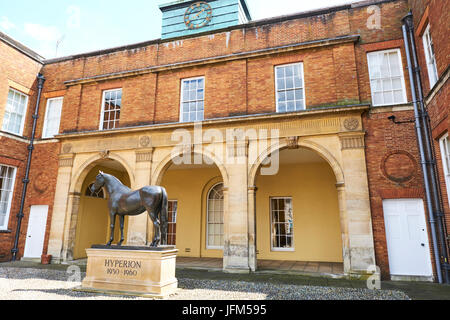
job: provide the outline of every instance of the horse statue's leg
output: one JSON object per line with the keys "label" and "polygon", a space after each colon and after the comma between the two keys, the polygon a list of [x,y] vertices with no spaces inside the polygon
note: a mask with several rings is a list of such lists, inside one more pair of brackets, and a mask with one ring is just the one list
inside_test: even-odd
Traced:
{"label": "horse statue's leg", "polygon": [[121,236],[120,243],[119,241],[118,246],[121,246],[124,240],[124,221],[125,217],[121,215],[120,217],[119,215],[120,219],[120,224]]}
{"label": "horse statue's leg", "polygon": [[111,246],[112,243],[114,239],[114,232],[115,226],[116,214],[110,213],[110,218],[111,222],[110,229],[110,240],[107,245],[107,246]]}
{"label": "horse statue's leg", "polygon": [[154,228],[154,236],[153,241],[150,246],[153,247],[158,247],[160,243],[160,222],[157,216],[154,212],[150,212],[149,215],[152,220]]}

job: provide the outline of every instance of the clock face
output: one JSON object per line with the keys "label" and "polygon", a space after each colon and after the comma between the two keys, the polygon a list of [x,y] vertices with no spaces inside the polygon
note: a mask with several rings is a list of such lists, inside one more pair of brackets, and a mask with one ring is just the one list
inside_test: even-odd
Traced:
{"label": "clock face", "polygon": [[212,15],[212,9],[210,5],[206,2],[196,2],[189,7],[186,12],[184,18],[186,26],[190,29],[197,29],[207,25],[211,21]]}

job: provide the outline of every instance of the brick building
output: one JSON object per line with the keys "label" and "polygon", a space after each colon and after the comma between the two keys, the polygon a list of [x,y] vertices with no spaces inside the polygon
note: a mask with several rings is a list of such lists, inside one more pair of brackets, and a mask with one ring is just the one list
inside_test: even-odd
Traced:
{"label": "brick building", "polygon": [[[104,193],[93,195],[88,190],[99,170],[113,174],[133,190],[148,185],[163,185],[169,193],[169,242],[177,245],[180,256],[222,258],[225,271],[254,271],[263,260],[280,260],[304,262],[331,262],[339,266],[330,272],[359,277],[380,273],[382,278],[437,280],[437,261],[443,262],[444,252],[436,251],[430,227],[426,193],[414,123],[414,109],[405,43],[402,31],[403,19],[412,8],[425,102],[430,114],[444,212],[448,219],[450,212],[446,182],[450,183],[448,160],[448,47],[444,32],[448,27],[448,1],[374,0],[251,22],[251,16],[244,0],[218,0],[205,2],[179,1],[163,5],[163,39],[62,58],[46,60],[1,33],[0,126],[0,164],[5,185],[1,191],[5,206],[0,234],[0,255],[2,260],[11,260],[13,254],[22,189],[29,149],[33,151],[16,257],[39,258],[41,254],[50,254],[55,264],[85,257],[85,249],[93,244],[105,242],[108,236],[107,200]],[[127,245],[144,245],[151,242],[153,231],[147,215],[126,218],[125,224]],[[39,105],[35,142],[32,135],[34,105]],[[45,80],[39,101],[36,75],[40,71]]]}

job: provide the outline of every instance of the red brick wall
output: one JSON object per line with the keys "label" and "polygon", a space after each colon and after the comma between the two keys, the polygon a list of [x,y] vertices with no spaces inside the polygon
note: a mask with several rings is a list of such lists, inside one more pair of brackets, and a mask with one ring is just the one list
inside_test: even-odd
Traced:
{"label": "red brick wall", "polygon": [[[179,121],[181,79],[196,76],[206,76],[205,118],[213,118],[275,111],[274,78],[274,65],[303,61],[305,70],[306,98],[308,107],[348,104],[370,101],[370,90],[367,73],[366,58],[359,45],[344,44],[334,46],[259,57],[160,72],[156,75],[152,74],[107,82],[114,83],[123,88],[123,110],[120,123],[122,127],[147,124]],[[45,90],[50,92],[65,89],[63,82],[83,78],[154,66],[163,66],[183,62],[221,56],[346,35],[360,34],[362,45],[379,41],[402,40],[400,19],[407,11],[407,1],[381,3],[382,29],[369,30],[366,25],[371,13],[364,7],[283,21],[266,25],[257,25],[231,31],[160,43],[156,41],[138,49],[123,49],[95,56],[81,56],[72,60],[47,64],[43,70],[48,79]],[[101,108],[101,83],[70,87],[64,102],[62,132],[71,132],[81,130],[98,130]]]}
{"label": "red brick wall", "polygon": [[[29,95],[23,136],[28,138],[31,134],[31,126],[32,120],[31,116],[34,110],[36,99],[34,94],[36,93],[36,76],[40,72],[42,65],[0,40],[0,131],[2,126],[9,88],[12,88]],[[28,152],[26,139],[15,139],[11,138],[7,136],[0,136],[0,164],[12,166],[17,168],[8,226],[8,231],[0,231],[0,261],[9,260],[11,256],[11,250],[13,246],[17,222],[17,215],[19,211],[22,190],[23,186],[22,179],[24,179],[27,156]],[[27,213],[23,220],[28,219]]]}
{"label": "red brick wall", "polygon": [[[414,120],[414,111],[407,111],[395,112],[387,111],[378,113],[370,112],[364,118],[364,127],[366,131],[366,156],[372,217],[375,250],[377,265],[380,267],[383,279],[389,280],[389,264],[386,240],[385,226],[382,202],[385,199],[416,198],[424,198],[423,181],[414,123],[395,124],[387,118],[394,114],[398,121]],[[405,181],[392,179],[397,176],[411,177]],[[404,168],[406,163],[408,168]],[[424,200],[425,209],[426,204]]]}
{"label": "red brick wall", "polygon": [[[449,121],[450,99],[450,88],[447,81],[444,81],[445,74],[448,72],[449,64],[449,60],[450,44],[448,40],[448,31],[450,28],[450,4],[448,1],[430,0],[424,1],[410,0],[409,4],[412,10],[414,20],[415,32],[415,39],[417,46],[417,51],[421,74],[423,90],[423,94],[426,100],[429,100],[427,107],[430,118],[432,132],[436,152],[437,164],[440,186],[442,193],[444,211],[446,223],[447,231],[450,230],[450,209],[447,188],[445,181],[441,155],[440,151],[439,140],[445,133],[449,132],[450,125]],[[436,62],[439,78],[438,82],[432,89],[430,86],[427,66],[422,38],[425,28],[430,25],[430,33],[433,40]]]}

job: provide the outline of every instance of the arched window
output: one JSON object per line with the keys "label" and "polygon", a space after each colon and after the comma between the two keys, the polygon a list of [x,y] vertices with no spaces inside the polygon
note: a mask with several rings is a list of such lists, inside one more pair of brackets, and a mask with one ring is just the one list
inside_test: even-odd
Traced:
{"label": "arched window", "polygon": [[101,188],[96,192],[92,193],[91,191],[91,187],[95,184],[93,183],[91,183],[87,188],[85,192],[85,196],[89,197],[105,199],[104,192],[103,193],[103,188]]}
{"label": "arched window", "polygon": [[224,209],[223,183],[219,183],[212,187],[208,194],[207,199],[207,249],[223,249],[224,239],[224,219],[223,215]]}

